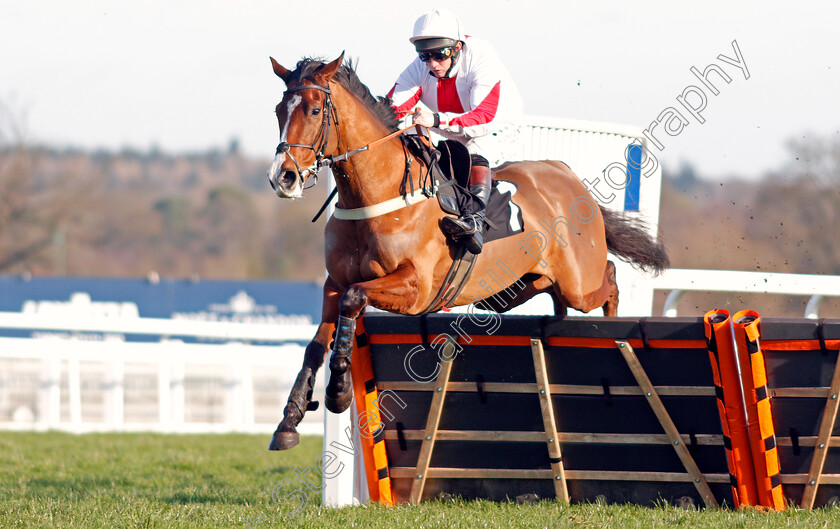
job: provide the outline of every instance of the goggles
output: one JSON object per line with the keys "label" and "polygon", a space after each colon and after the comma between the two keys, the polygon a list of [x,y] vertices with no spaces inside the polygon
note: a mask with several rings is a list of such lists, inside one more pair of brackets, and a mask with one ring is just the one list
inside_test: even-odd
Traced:
{"label": "goggles", "polygon": [[419,57],[421,61],[426,62],[433,60],[437,62],[441,62],[452,57],[454,52],[454,47],[450,46],[448,47],[440,48],[435,50],[419,52]]}

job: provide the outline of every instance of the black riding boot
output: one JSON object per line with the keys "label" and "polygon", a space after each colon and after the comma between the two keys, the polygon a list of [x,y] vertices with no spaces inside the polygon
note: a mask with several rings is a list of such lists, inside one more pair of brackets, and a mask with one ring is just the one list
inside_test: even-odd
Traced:
{"label": "black riding boot", "polygon": [[478,254],[482,252],[483,240],[484,218],[486,211],[486,207],[489,200],[492,178],[492,173],[489,167],[483,166],[472,166],[470,174],[470,192],[473,196],[473,206],[470,211],[462,211],[460,218],[446,217],[442,220],[441,227],[445,234],[453,241],[463,241],[467,250],[474,254]]}

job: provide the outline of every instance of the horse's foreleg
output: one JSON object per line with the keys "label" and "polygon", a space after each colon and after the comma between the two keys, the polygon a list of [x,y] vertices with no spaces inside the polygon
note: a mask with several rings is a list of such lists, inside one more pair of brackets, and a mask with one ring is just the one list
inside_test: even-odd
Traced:
{"label": "horse's foreleg", "polygon": [[306,348],[302,367],[291,390],[284,412],[283,419],[274,433],[268,449],[273,450],[285,450],[295,447],[299,442],[299,435],[295,428],[303,418],[306,412],[317,409],[318,403],[312,400],[316,374],[323,364],[335,329],[335,322],[338,311],[338,301],[340,293],[329,278],[324,286],[324,297],[322,309],[322,322],[319,326],[315,336]]}
{"label": "horse's foreleg", "polygon": [[339,303],[339,313],[334,348],[329,365],[331,373],[330,380],[325,392],[325,404],[328,410],[334,413],[341,413],[348,408],[352,400],[352,385],[348,371],[350,366],[355,330],[355,321],[367,305],[390,311],[405,313],[416,303],[419,294],[417,276],[413,265],[408,264],[397,269],[394,273],[372,280],[352,285],[346,290]]}

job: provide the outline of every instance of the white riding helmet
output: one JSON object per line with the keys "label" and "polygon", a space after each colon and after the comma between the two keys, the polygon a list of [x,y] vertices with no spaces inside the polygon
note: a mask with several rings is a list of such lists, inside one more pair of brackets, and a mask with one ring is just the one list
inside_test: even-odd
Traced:
{"label": "white riding helmet", "polygon": [[436,9],[419,17],[414,26],[413,36],[409,39],[418,52],[454,45],[459,41],[463,40],[460,27],[460,23],[456,16],[450,11],[445,9]]}

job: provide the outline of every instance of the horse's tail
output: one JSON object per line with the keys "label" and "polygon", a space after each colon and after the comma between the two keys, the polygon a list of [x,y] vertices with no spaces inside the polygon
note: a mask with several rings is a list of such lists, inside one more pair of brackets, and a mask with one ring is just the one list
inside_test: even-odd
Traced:
{"label": "horse's tail", "polygon": [[658,275],[670,266],[670,261],[664,246],[657,240],[650,236],[643,221],[639,219],[632,218],[623,213],[600,207],[604,221],[607,247],[612,253],[644,271]]}

